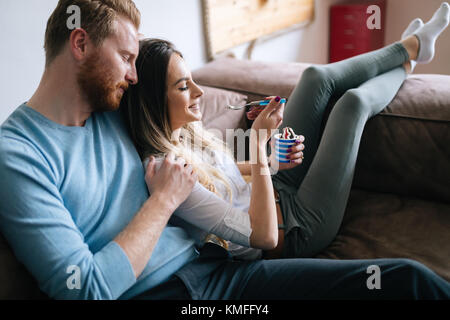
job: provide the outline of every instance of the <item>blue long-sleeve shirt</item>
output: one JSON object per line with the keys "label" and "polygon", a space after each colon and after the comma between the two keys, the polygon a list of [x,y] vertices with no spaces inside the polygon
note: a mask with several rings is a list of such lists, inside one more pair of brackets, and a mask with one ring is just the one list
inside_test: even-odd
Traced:
{"label": "blue long-sleeve shirt", "polygon": [[124,299],[132,297],[165,281],[176,271],[197,256],[193,239],[182,229],[168,225],[164,230],[142,274],[136,279],[131,265],[125,253],[113,239],[127,226],[149,196],[144,178],[144,168],[118,112],[94,113],[88,119],[84,127],[70,127],[57,124],[24,104],[19,107],[0,127],[0,230],[11,246],[16,256],[38,281],[40,288],[52,298],[61,299]]}

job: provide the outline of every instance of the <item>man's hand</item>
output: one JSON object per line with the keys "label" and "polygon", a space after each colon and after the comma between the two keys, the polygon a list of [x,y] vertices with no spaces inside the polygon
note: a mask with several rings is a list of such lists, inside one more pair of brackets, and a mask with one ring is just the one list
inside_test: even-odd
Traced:
{"label": "man's hand", "polygon": [[193,170],[191,165],[185,163],[185,160],[181,158],[175,159],[173,152],[169,152],[158,171],[156,168],[156,161],[154,157],[151,157],[147,167],[145,179],[150,195],[158,194],[162,196],[167,200],[167,204],[173,206],[174,209],[178,207],[188,196],[191,192],[197,180],[197,175]]}
{"label": "man's hand", "polygon": [[197,175],[193,171],[191,166],[186,164],[184,160],[180,159],[176,160],[173,153],[169,153],[164,160],[159,170],[156,170],[156,161],[154,157],[151,158],[147,166],[147,170],[145,178],[151,196],[145,203],[126,228],[114,239],[124,251],[129,259],[134,271],[136,278],[140,275],[148,262],[162,232],[171,216],[176,209],[190,194],[197,179]]}

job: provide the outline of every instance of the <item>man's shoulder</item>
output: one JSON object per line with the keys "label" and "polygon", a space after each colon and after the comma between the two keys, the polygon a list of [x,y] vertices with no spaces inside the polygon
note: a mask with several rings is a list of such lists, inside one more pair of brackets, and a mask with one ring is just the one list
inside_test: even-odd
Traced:
{"label": "man's shoulder", "polygon": [[39,152],[38,151],[30,140],[23,136],[18,135],[13,132],[7,131],[0,127],[0,163],[10,162],[12,161],[14,162],[19,160],[21,161],[32,158],[34,161],[38,159]]}
{"label": "man's shoulder", "polygon": [[24,117],[23,109],[23,105],[20,105],[14,110],[0,126],[0,137],[7,133],[10,133],[13,128],[19,126],[22,121]]}
{"label": "man's shoulder", "polygon": [[22,111],[22,106],[19,106],[13,113],[9,115],[9,116],[0,126],[0,145],[2,148],[8,146],[8,142],[13,141],[21,141],[21,134],[23,137],[24,127],[24,115]]}
{"label": "man's shoulder", "polygon": [[30,121],[26,112],[24,109],[24,105],[20,105],[0,126],[0,161],[2,161],[13,156],[13,154],[17,156],[34,156],[37,151],[34,145],[32,136],[29,131],[30,129],[27,123]]}

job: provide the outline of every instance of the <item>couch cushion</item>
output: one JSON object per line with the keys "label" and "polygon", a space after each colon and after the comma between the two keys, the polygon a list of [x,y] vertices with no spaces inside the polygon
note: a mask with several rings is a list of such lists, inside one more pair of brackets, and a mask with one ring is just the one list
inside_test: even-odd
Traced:
{"label": "couch cushion", "polygon": [[450,282],[450,234],[449,230],[450,224],[450,205],[442,203],[421,200],[417,198],[352,189],[345,216],[338,234],[334,241],[322,252],[315,258],[336,259],[365,259],[388,258],[408,258],[419,261]]}
{"label": "couch cushion", "polygon": [[203,124],[206,129],[216,129],[221,133],[221,138],[226,139],[226,129],[246,128],[245,113],[245,109],[239,110],[232,110],[225,108],[229,104],[239,106],[245,105],[247,101],[247,96],[233,91],[214,88],[206,86],[200,86],[205,93],[200,101],[200,106],[202,114],[202,120]]}

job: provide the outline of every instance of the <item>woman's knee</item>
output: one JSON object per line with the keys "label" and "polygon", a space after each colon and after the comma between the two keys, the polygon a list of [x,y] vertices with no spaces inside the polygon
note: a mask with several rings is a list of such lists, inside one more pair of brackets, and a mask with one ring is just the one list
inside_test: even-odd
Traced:
{"label": "woman's knee", "polygon": [[329,83],[329,78],[328,73],[324,67],[319,65],[313,65],[304,70],[304,71],[302,75],[302,80],[304,80],[308,82],[309,83],[317,85],[315,86],[328,85]]}
{"label": "woman's knee", "polygon": [[352,114],[363,114],[370,111],[371,109],[368,93],[363,90],[364,89],[357,88],[351,89],[346,92],[341,98],[341,103],[339,103],[339,108],[342,108],[348,112]]}

